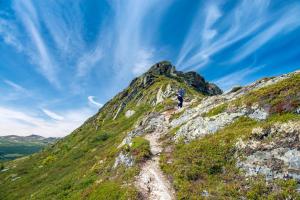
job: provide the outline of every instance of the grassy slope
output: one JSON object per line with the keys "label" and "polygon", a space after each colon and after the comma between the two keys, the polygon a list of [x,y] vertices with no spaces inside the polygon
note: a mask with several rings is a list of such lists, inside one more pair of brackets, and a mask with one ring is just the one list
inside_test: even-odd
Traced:
{"label": "grassy slope", "polygon": [[[180,82],[164,77],[158,77],[157,81],[147,89],[139,91],[143,93],[142,96],[147,97],[138,106],[136,102],[137,98],[129,102],[123,112],[119,114],[116,120],[112,120],[115,104],[119,103],[124,93],[128,93],[133,88],[128,88],[113,99],[96,115],[88,120],[80,128],[76,129],[73,133],[39,153],[4,164],[9,170],[5,172],[0,172],[0,199],[80,199],[136,199],[138,195],[134,187],[131,185],[134,177],[139,171],[137,165],[128,169],[122,166],[116,169],[112,169],[116,157],[121,149],[116,148],[128,132],[133,129],[134,124],[140,119],[148,113],[154,110],[159,111],[175,103],[169,99],[165,102],[154,107],[148,105],[155,99],[158,89],[169,84],[173,86],[183,87],[187,89],[187,96],[202,97],[199,93]],[[147,141],[137,138],[134,142],[134,146],[129,150],[135,155],[138,161],[149,155],[149,145]],[[128,119],[124,116],[125,111],[129,109],[133,109],[137,112]],[[143,150],[137,150],[137,147]],[[14,180],[17,177],[21,178]]]}
{"label": "grassy slope", "polygon": [[[177,192],[178,199],[199,199],[203,191],[206,190],[211,194],[210,198],[223,199],[235,199],[241,196],[245,196],[250,199],[284,199],[289,196],[299,200],[300,196],[295,192],[296,182],[292,180],[286,181],[275,181],[269,185],[266,184],[262,177],[258,177],[250,179],[246,179],[243,175],[235,166],[236,161],[234,155],[235,150],[234,146],[238,138],[245,140],[249,137],[253,128],[257,126],[262,126],[279,122],[285,122],[289,120],[295,120],[300,122],[300,116],[289,112],[300,105],[300,73],[288,79],[267,87],[259,89],[231,103],[236,106],[246,103],[249,106],[254,103],[258,103],[262,106],[270,105],[270,109],[273,114],[265,121],[259,122],[243,117],[234,123],[216,133],[194,141],[188,144],[179,143],[175,145],[166,140],[166,145],[173,145],[174,152],[170,155],[166,153],[161,156],[161,168],[173,179],[173,183]],[[220,113],[226,110],[227,104],[222,104],[206,114],[212,116]],[[173,162],[168,164],[167,160],[172,160]]]}

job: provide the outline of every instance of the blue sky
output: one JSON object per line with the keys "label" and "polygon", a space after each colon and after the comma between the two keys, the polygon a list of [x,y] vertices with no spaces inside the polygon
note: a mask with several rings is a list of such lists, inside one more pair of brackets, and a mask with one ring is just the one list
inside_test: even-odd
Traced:
{"label": "blue sky", "polygon": [[144,72],[154,63],[163,60],[170,60],[179,70],[186,71],[195,70],[208,80],[216,83],[225,91],[236,85],[244,85],[263,77],[277,75],[300,69],[300,2],[296,0],[242,0],[236,1],[162,0],[66,0],[62,1],[50,0],[46,1],[36,0],[0,0],[0,135],[15,134],[22,135],[37,134],[45,136],[64,136],[97,111],[100,107],[117,93],[126,87],[133,78]]}

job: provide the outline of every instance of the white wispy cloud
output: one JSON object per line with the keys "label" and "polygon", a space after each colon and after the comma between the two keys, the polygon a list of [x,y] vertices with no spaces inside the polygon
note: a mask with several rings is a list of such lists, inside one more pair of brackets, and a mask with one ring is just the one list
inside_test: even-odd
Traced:
{"label": "white wispy cloud", "polygon": [[24,111],[13,108],[3,107],[0,106],[0,135],[9,135],[13,134],[20,135],[27,135],[36,134],[41,135],[47,137],[60,137],[64,136],[68,134],[83,123],[87,118],[93,115],[96,111],[90,108],[80,108],[72,110],[68,110],[64,111],[63,120],[52,120],[50,121],[40,116],[32,111]]}
{"label": "white wispy cloud", "polygon": [[47,46],[40,32],[39,27],[40,29],[40,24],[38,16],[34,7],[30,1],[16,1],[14,7],[18,18],[22,23],[28,34],[34,48],[30,48],[26,49],[27,54],[29,55],[33,63],[34,63],[39,67],[38,70],[53,84],[58,87],[59,83],[56,74],[57,68],[53,58],[52,58]]}
{"label": "white wispy cloud", "polygon": [[[121,1],[110,1],[111,8],[113,9],[113,17],[110,23],[111,25],[111,30],[108,30],[113,39],[108,40],[112,43],[112,59],[114,60],[113,67],[117,74],[124,76],[128,72],[135,74],[142,73],[148,67],[148,64],[153,62],[155,58],[155,54],[152,52],[156,51],[152,43],[156,36],[154,33],[158,30],[160,18],[166,9],[170,5],[170,1],[160,1],[156,0],[150,1],[141,1],[137,0]],[[147,20],[151,20],[151,28],[145,26]]]}
{"label": "white wispy cloud", "polygon": [[249,83],[246,81],[248,81],[247,77],[253,74],[259,70],[261,70],[264,66],[253,67],[251,66],[227,75],[222,77],[218,79],[213,81],[215,83],[221,87],[225,90],[228,90],[235,86],[241,85],[243,83]]}
{"label": "white wispy cloud", "polygon": [[18,100],[22,99],[26,99],[26,98],[34,96],[32,91],[31,91],[27,89],[21,85],[17,83],[7,79],[3,79],[3,83],[4,83],[9,87],[5,88],[5,96],[2,97],[2,100],[5,101]]}
{"label": "white wispy cloud", "polygon": [[[221,17],[222,13],[219,7],[220,5],[215,2],[210,3],[204,17],[201,13],[202,7],[199,8],[198,16],[195,17],[194,22],[188,35],[187,36],[179,54],[176,65],[183,69],[198,69],[208,64],[211,60],[212,56],[224,50],[235,43],[247,37],[252,37],[252,39],[233,56],[238,58],[230,60],[232,63],[240,61],[253,53],[256,49],[261,47],[280,33],[280,28],[285,33],[293,30],[298,26],[299,12],[300,14],[299,3],[295,3],[283,6],[285,8],[275,11],[276,12],[270,10],[270,0],[257,0],[251,1],[243,0],[234,8]],[[205,22],[201,19],[207,19],[204,21],[210,21],[210,27],[213,27],[208,29],[208,35],[213,36],[213,40],[207,40],[207,37],[200,37],[199,27],[205,27]],[[218,30],[222,30],[222,34],[216,34]],[[214,27],[216,22],[218,22],[218,26]]]}
{"label": "white wispy cloud", "polygon": [[103,58],[103,52],[100,46],[98,46],[90,52],[85,53],[78,61],[77,66],[77,76],[82,77],[89,73],[94,66]]}
{"label": "white wispy cloud", "polygon": [[47,109],[42,109],[43,112],[49,117],[55,120],[63,120],[64,118],[64,117],[54,112]]}
{"label": "white wispy cloud", "polygon": [[[214,25],[217,21],[222,15],[220,10],[218,6],[213,4],[209,5],[206,9],[206,16],[203,29],[202,36],[204,42],[207,42],[213,39],[218,33],[217,29],[216,29],[213,27]],[[205,43],[204,46],[206,46]]]}
{"label": "white wispy cloud", "polygon": [[96,101],[94,96],[88,96],[88,99],[91,104],[95,105],[99,108],[103,106],[103,104]]}
{"label": "white wispy cloud", "polygon": [[248,41],[238,50],[239,54],[238,54],[230,61],[233,62],[237,62],[243,59],[252,54],[256,51],[261,47],[279,35],[284,34],[295,29],[295,28],[300,27],[300,5],[295,5],[295,6],[287,10],[286,11],[282,16],[278,16],[275,23],[274,23],[267,28],[262,31],[256,36],[250,40]]}
{"label": "white wispy cloud", "polygon": [[85,52],[85,43],[83,38],[84,24],[82,13],[80,7],[80,1],[75,0],[71,3],[67,2],[45,1],[40,1],[35,5],[43,12],[40,12],[40,19],[45,25],[50,34],[54,41],[57,50],[62,57],[68,57],[74,59],[81,56],[82,52]]}
{"label": "white wispy cloud", "polygon": [[18,28],[17,28],[12,20],[11,20],[0,18],[0,37],[2,37],[5,43],[12,46],[16,48],[17,51],[21,51],[23,50],[23,46],[19,40],[18,38],[19,36]]}
{"label": "white wispy cloud", "polygon": [[133,74],[137,76],[140,75],[149,69],[149,68],[153,63],[154,52],[150,50],[148,51],[142,50],[137,53],[137,57],[132,69],[133,73]]}
{"label": "white wispy cloud", "polygon": [[23,92],[27,92],[27,90],[25,88],[18,84],[12,81],[6,79],[2,81],[17,91]]}
{"label": "white wispy cloud", "polygon": [[[199,7],[199,10],[187,35],[178,56],[176,66],[184,67],[183,64],[189,57],[202,49],[209,47],[211,40],[216,36],[218,32],[216,28],[214,28],[214,24],[218,21],[222,14],[220,10],[219,5],[214,2],[210,3],[203,7]],[[205,65],[209,60],[209,55],[206,53],[202,53],[200,61]]]}

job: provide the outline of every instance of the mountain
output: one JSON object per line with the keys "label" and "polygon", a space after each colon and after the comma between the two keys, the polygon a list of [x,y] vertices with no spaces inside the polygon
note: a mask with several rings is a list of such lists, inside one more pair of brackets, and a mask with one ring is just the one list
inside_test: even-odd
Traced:
{"label": "mountain", "polygon": [[46,146],[50,144],[52,144],[58,139],[56,138],[45,138],[41,136],[36,135],[24,136],[9,135],[7,136],[0,136],[0,160],[10,160],[34,153],[39,151]]}
{"label": "mountain", "polygon": [[[215,85],[207,81],[195,72],[178,72],[171,63],[164,61],[152,66],[149,71],[134,79],[129,86],[104,105],[97,113],[69,135],[40,152],[24,158],[4,163],[3,169],[0,173],[0,199],[299,199],[300,161],[300,71],[275,77],[261,79],[249,86],[236,88],[225,94]],[[184,108],[178,109],[176,94],[179,88],[185,88]]]}

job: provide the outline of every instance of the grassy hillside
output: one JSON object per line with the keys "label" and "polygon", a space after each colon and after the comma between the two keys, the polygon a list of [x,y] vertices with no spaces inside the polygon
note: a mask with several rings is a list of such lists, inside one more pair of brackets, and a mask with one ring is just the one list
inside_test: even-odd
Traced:
{"label": "grassy hillside", "polygon": [[[126,89],[109,102],[94,116],[89,119],[80,127],[71,134],[53,145],[48,147],[41,152],[27,157],[10,162],[4,163],[5,172],[0,172],[0,199],[137,199],[138,195],[137,191],[133,185],[134,177],[139,173],[139,160],[142,161],[145,156],[149,155],[148,142],[138,138],[134,140],[134,144],[130,150],[137,157],[137,161],[133,167],[129,168],[122,166],[117,167],[116,169],[112,168],[116,157],[121,150],[118,146],[129,131],[145,116],[150,112],[157,111],[176,105],[176,100],[168,98],[162,103],[155,104],[157,92],[160,88],[164,88],[168,85],[172,85],[173,90],[176,91],[180,87],[186,88],[188,98],[203,98],[202,94],[182,82],[163,76],[156,76],[154,82],[144,88],[140,88],[141,80],[137,80]],[[124,113],[128,110],[134,110],[135,112],[131,117],[127,118]],[[117,112],[121,105],[124,105],[119,113]],[[175,93],[170,96],[176,98]]]}

